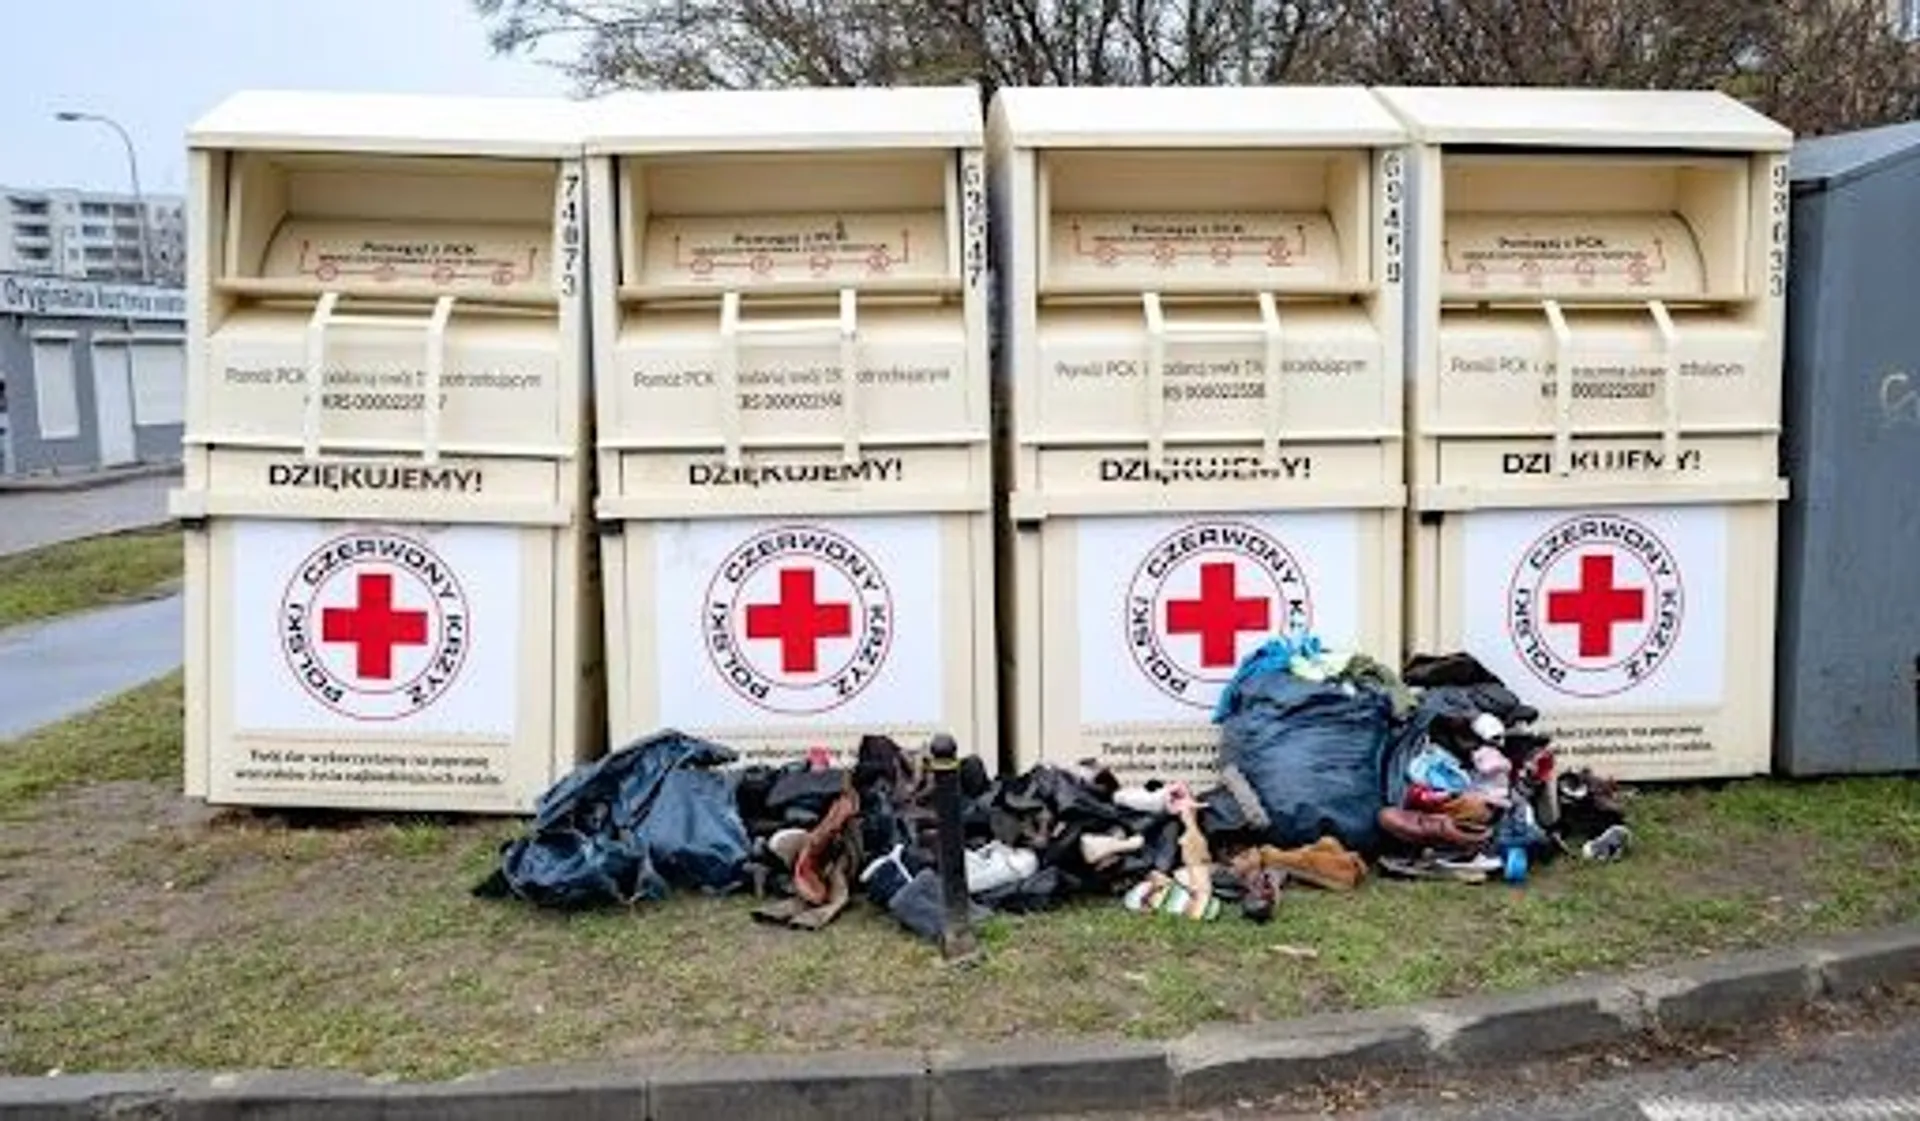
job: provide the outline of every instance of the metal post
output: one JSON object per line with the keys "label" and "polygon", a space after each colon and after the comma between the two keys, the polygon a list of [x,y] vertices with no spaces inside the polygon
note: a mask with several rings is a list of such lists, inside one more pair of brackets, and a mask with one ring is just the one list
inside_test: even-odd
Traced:
{"label": "metal post", "polygon": [[942,886],[944,913],[941,946],[943,957],[950,961],[973,958],[978,949],[970,919],[971,902],[967,891],[957,743],[950,735],[938,734],[930,742],[931,766],[934,777],[934,802],[937,818],[937,857]]}
{"label": "metal post", "polygon": [[102,115],[69,111],[56,112],[56,119],[65,122],[90,121],[105,124],[118,134],[124,146],[128,161],[132,190],[136,206],[141,254],[141,274],[143,284],[152,284],[152,258],[149,234],[148,210],[139,180],[136,151],[129,134],[117,121]]}

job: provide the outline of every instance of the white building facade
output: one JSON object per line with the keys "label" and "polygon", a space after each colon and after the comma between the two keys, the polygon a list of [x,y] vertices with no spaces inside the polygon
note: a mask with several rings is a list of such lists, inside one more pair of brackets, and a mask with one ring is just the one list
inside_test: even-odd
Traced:
{"label": "white building facade", "polygon": [[[112,283],[139,283],[143,280],[141,204],[131,195],[54,188],[50,189],[0,187],[0,272],[35,274]],[[185,252],[183,200],[178,196],[148,195],[144,201],[152,283],[178,286],[184,274]]]}

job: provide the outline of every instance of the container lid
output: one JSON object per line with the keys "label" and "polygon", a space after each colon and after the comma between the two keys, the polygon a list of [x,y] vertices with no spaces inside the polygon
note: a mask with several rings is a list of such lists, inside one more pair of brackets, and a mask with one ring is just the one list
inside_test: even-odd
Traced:
{"label": "container lid", "polygon": [[1791,158],[1791,176],[1798,187],[1834,187],[1920,155],[1920,121],[1916,121],[1804,140],[1794,147]]}
{"label": "container lid", "polygon": [[556,99],[398,95],[312,91],[243,91],[232,96],[195,122],[188,131],[188,147],[316,152],[482,156],[559,159],[580,155],[580,107],[577,102]]}
{"label": "container lid", "polygon": [[971,86],[661,91],[631,91],[607,95],[586,104],[587,151],[594,154],[694,153],[804,151],[846,149],[979,147],[983,136],[979,92]]}
{"label": "container lid", "polygon": [[1300,86],[1290,87],[1032,87],[1001,89],[991,110],[995,124],[1015,146],[1029,148],[1122,145],[1140,147],[1288,147],[1393,145],[1406,142],[1406,129],[1364,88],[1353,86]]}
{"label": "container lid", "polygon": [[1493,87],[1389,87],[1377,93],[1407,124],[1417,141],[1438,144],[1771,151],[1788,149],[1793,139],[1790,130],[1731,97],[1715,91],[1687,90],[1676,91]]}

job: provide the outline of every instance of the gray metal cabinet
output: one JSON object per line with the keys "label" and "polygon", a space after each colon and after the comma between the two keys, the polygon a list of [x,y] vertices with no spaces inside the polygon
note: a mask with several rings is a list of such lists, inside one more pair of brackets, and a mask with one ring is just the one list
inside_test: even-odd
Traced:
{"label": "gray metal cabinet", "polygon": [[1782,525],[1775,767],[1787,774],[1887,773],[1920,768],[1920,337],[1920,122],[1804,141],[1794,149],[1783,452],[1792,487]]}

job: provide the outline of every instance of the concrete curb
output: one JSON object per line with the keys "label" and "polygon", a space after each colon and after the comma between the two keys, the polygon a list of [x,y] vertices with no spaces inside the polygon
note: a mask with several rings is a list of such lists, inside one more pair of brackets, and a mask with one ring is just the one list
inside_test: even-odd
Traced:
{"label": "concrete curb", "polygon": [[181,475],[184,467],[178,462],[142,465],[129,468],[69,474],[59,474],[0,477],[0,494],[13,493],[51,493],[84,491],[145,478]]}
{"label": "concrete curb", "polygon": [[1161,1045],[1107,1039],[1009,1045],[977,1049],[675,1059],[649,1063],[596,1063],[499,1071],[441,1083],[388,1083],[317,1073],[100,1075],[0,1079],[0,1121],[79,1121],[107,1117],[160,1121],[509,1121],[554,1116],[601,1121],[804,1121],[851,1117],[936,1121],[1141,1109],[1196,1108],[1278,1095],[1357,1072],[1503,1064],[1687,1029],[1742,1023],[1787,1012],[1818,999],[1842,999],[1920,979],[1920,924],[1823,940],[1798,948],[1733,955],[1626,976],[1574,982],[1530,992],[1432,1002],[1403,1008],[1232,1028],[1212,1027]]}

